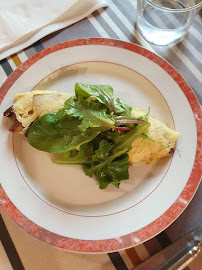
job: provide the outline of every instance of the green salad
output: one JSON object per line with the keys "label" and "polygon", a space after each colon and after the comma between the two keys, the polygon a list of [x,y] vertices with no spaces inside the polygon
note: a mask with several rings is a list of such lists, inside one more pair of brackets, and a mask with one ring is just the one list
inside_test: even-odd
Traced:
{"label": "green salad", "polygon": [[148,120],[149,112],[145,115],[135,119],[131,114],[132,108],[126,104],[122,102],[119,98],[114,101],[113,88],[107,85],[91,85],[76,83],[75,88],[75,96],[71,97],[65,101],[64,107],[56,113],[49,113],[42,116],[33,122],[28,130],[28,140],[30,144],[37,149],[51,153],[59,153],[53,157],[53,163],[61,164],[82,165],[85,173],[85,174],[91,177],[95,177],[99,184],[99,189],[105,189],[110,183],[118,188],[121,180],[125,180],[129,178],[128,167],[128,153],[132,146],[133,141],[141,136],[146,138],[147,136],[145,132],[149,125]]}

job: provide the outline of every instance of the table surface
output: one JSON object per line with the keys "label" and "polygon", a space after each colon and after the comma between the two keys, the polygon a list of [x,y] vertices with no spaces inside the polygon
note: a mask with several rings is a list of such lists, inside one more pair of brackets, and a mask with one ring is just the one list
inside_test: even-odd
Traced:
{"label": "table surface", "polygon": [[[130,249],[112,253],[95,255],[77,254],[58,249],[41,242],[23,231],[1,211],[0,220],[0,269],[28,269],[32,270],[39,269],[58,270],[69,269],[73,270],[80,269],[96,269],[112,270],[110,269],[124,270],[131,269],[149,257],[166,247],[186,233],[198,227],[202,221],[200,211],[202,208],[202,185],[200,185],[193,199],[187,208],[179,218],[170,226],[164,231],[152,239],[140,245]],[[202,104],[202,11],[197,15],[187,35],[181,42],[174,46],[166,46],[164,47],[152,45],[145,41],[135,29],[135,20],[136,0],[108,0],[109,7],[105,9],[99,9],[85,19],[69,27],[48,36],[42,39],[28,48],[6,59],[0,61],[0,86],[5,80],[19,65],[37,52],[54,44],[68,40],[89,37],[102,37],[119,39],[132,42],[140,45],[158,54],[171,63],[182,75],[190,85],[195,93],[200,103]],[[202,265],[199,258],[188,267],[192,270],[202,269]]]}

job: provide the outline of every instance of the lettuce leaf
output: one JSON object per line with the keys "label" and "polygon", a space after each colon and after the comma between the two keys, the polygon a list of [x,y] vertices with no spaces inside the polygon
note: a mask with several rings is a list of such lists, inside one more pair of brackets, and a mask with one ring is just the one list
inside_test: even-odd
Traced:
{"label": "lettuce leaf", "polygon": [[[73,150],[71,150],[63,154],[63,156],[55,158],[52,161],[57,164],[65,164],[78,165],[82,165],[91,164],[90,156],[92,155],[92,151],[91,147],[88,143],[84,143],[86,144],[81,145],[79,151]],[[76,151],[76,155],[75,153]]]}
{"label": "lettuce leaf", "polygon": [[83,98],[79,96],[78,100],[75,100],[71,97],[65,102],[64,113],[70,116],[77,118],[78,117],[81,121],[81,125],[80,123],[79,127],[81,131],[85,131],[88,127],[107,127],[108,129],[113,128],[114,128],[115,122],[114,118],[112,114],[107,114],[107,110],[103,108],[99,108],[93,99],[89,102]]}
{"label": "lettuce leaf", "polygon": [[102,104],[103,104],[107,107],[110,112],[115,112],[114,109],[114,104],[113,89],[111,86],[107,85],[92,85],[86,84],[76,83],[75,88],[75,93],[77,97],[89,98],[93,98],[95,99]]}
{"label": "lettuce leaf", "polygon": [[95,175],[96,178],[99,183],[99,188],[101,189],[105,189],[109,184],[113,184],[115,187],[119,188],[120,183],[122,180],[126,180],[129,178],[128,167],[129,167],[128,162],[128,156],[126,153],[125,155],[121,155],[119,158],[104,166],[98,170],[96,170]]}
{"label": "lettuce leaf", "polygon": [[118,114],[122,116],[126,116],[131,117],[131,114],[132,108],[128,105],[122,102],[123,101],[119,98],[117,98],[116,101],[115,106],[116,114]]}
{"label": "lettuce leaf", "polygon": [[113,149],[113,145],[104,140],[101,140],[99,144],[99,148],[95,152],[93,156],[92,157],[92,161],[91,165],[88,165],[84,166],[84,170],[86,174],[92,178],[93,174],[99,183],[99,188],[102,189],[106,188],[110,183],[116,185],[114,186],[119,187],[120,181],[128,179],[129,175],[128,174],[128,154],[126,154],[127,149],[125,149],[112,155],[111,152],[112,147]]}
{"label": "lettuce leaf", "polygon": [[105,140],[101,140],[99,144],[99,148],[97,149],[92,157],[92,162],[101,162],[105,160],[109,155],[109,152],[113,146],[108,142]]}
{"label": "lettuce leaf", "polygon": [[102,132],[109,128],[103,127],[88,128],[83,132],[79,127],[82,121],[77,118],[73,118],[60,111],[56,114],[46,114],[41,117],[33,122],[28,131],[28,140],[29,144],[39,150],[51,153],[63,153],[75,148],[85,143],[90,141]]}

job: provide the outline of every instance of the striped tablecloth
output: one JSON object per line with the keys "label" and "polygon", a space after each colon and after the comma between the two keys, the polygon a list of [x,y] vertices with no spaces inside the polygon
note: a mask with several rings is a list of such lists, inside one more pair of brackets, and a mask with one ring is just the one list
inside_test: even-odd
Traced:
{"label": "striped tablecloth", "polygon": [[[166,247],[181,236],[197,227],[201,223],[202,195],[202,187],[200,186],[195,196],[190,204],[184,212],[171,226],[154,238],[141,245],[122,251],[109,254],[91,255],[70,253],[53,247],[43,243],[27,234],[18,227],[3,213],[0,219],[0,269],[5,270],[9,269],[48,270],[58,270],[69,269],[74,270],[81,269],[92,270],[96,269],[109,270],[113,269],[122,270],[131,269],[142,261]],[[0,61],[0,84],[1,86],[8,76],[23,62],[37,52],[59,42],[74,39],[86,37],[102,37],[119,39],[136,43],[158,54],[170,62],[184,77],[191,86],[202,105],[202,12],[197,15],[188,33],[183,41],[172,47],[169,46],[163,47],[152,45],[145,41],[138,33],[135,29],[136,0],[109,0],[109,7],[105,9],[101,9],[90,15],[85,19],[65,29],[59,31],[44,38],[30,47],[6,59]],[[202,266],[198,260],[189,266],[190,269],[202,269]]]}

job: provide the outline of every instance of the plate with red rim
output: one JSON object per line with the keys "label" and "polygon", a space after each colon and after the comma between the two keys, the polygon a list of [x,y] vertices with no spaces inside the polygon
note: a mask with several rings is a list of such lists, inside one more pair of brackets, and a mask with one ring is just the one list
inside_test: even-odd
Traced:
{"label": "plate with red rim", "polygon": [[[37,238],[54,246],[71,251],[88,253],[103,252],[110,252],[134,246],[150,239],[170,225],[185,209],[194,195],[200,182],[202,169],[201,165],[202,119],[201,108],[191,88],[177,70],[162,58],[138,45],[118,40],[99,38],[87,38],[63,42],[43,50],[30,58],[14,71],[3,84],[0,90],[1,103],[0,110],[0,131],[1,143],[0,162],[1,166],[0,177],[0,206],[22,229]],[[3,116],[3,112],[12,105],[15,93],[30,91],[34,89],[45,90],[51,90],[74,93],[75,82],[94,84],[107,84],[113,86],[115,98],[119,97],[126,103],[135,108],[140,108],[146,112],[151,107],[151,116],[159,120],[180,133],[174,154],[154,164],[129,167],[130,179],[122,182],[119,189],[111,185],[106,190],[100,190],[95,179],[87,177],[79,166],[74,166],[53,164],[49,154],[32,148],[23,135],[14,135],[8,132],[10,121]]]}

